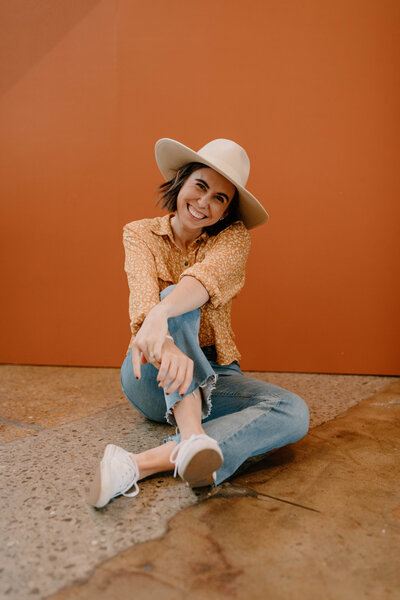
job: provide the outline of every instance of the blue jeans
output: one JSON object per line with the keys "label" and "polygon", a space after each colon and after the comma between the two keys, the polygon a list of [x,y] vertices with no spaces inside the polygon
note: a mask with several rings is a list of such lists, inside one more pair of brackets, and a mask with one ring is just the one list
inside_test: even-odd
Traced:
{"label": "blue jeans", "polygon": [[[228,365],[220,365],[207,357],[205,352],[199,347],[198,335],[200,323],[200,308],[168,320],[169,330],[177,346],[194,361],[194,369],[193,380],[185,396],[200,387],[202,394],[202,424],[205,432],[219,443],[224,457],[224,463],[217,472],[216,485],[221,483],[233,474],[246,459],[295,442],[306,435],[309,425],[309,413],[307,405],[300,397],[293,393],[277,386],[243,374],[237,360]],[[175,424],[172,408],[181,399],[177,391],[167,395],[167,389],[159,388],[156,379],[158,371],[150,362],[141,366],[141,379],[137,380],[134,375],[132,364],[132,351],[130,350],[125,359],[121,369],[121,384],[125,395],[135,408],[147,418],[157,422]],[[170,286],[160,293],[161,300],[175,287]],[[178,433],[164,440],[180,442],[180,434]]]}

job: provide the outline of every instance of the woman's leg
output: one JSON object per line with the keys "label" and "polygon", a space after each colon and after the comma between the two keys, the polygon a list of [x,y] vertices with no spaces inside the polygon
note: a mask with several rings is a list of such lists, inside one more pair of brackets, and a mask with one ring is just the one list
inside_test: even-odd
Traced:
{"label": "woman's leg", "polygon": [[[169,395],[156,385],[157,369],[149,364],[143,366],[141,381],[136,380],[133,374],[130,352],[125,360],[121,373],[122,386],[127,397],[138,410],[148,418],[161,422],[178,423],[181,433],[167,438],[166,442],[176,443],[202,430],[220,444],[224,457],[224,464],[217,472],[217,485],[231,476],[246,459],[292,443],[303,437],[308,432],[309,414],[307,406],[299,396],[277,386],[244,375],[236,362],[226,366],[208,361],[198,345],[198,332],[200,320],[200,309],[169,320],[169,329],[178,347],[194,360],[194,377],[187,394],[182,401],[177,391]],[[145,458],[151,462],[145,466],[154,472],[167,470],[170,447],[160,446]],[[172,285],[162,293],[161,297],[173,289]],[[213,405],[211,414],[211,398]],[[200,398],[200,385],[202,393]]]}
{"label": "woman's leg", "polygon": [[[193,378],[185,396],[181,398],[178,391],[168,394],[168,387],[164,391],[167,409],[166,420],[173,425],[178,425],[183,439],[190,437],[191,433],[202,433],[201,421],[209,415],[211,408],[211,394],[216,382],[216,375],[200,347],[198,337],[200,325],[200,309],[197,309],[168,320],[169,331],[177,347],[187,356],[193,360],[194,365]],[[174,289],[174,284],[161,291],[160,298],[162,299]]]}
{"label": "woman's leg", "polygon": [[205,434],[204,430],[202,426],[202,400],[200,388],[198,388],[188,396],[186,396],[174,405],[173,409],[173,413],[180,432],[181,440],[189,439],[192,434]]}
{"label": "woman's leg", "polygon": [[[121,383],[124,393],[134,406],[145,416],[156,421],[178,424],[185,439],[202,431],[201,418],[209,415],[211,391],[215,384],[216,376],[198,343],[198,334],[200,322],[200,309],[169,320],[169,329],[177,346],[193,360],[194,370],[192,381],[185,397],[181,398],[178,391],[168,393],[168,388],[159,388],[157,380],[158,370],[149,363],[142,365],[141,379],[137,380],[133,373],[132,352],[128,352],[121,369]],[[178,448],[174,441],[135,455],[113,444],[107,445],[102,459],[97,468],[89,493],[89,503],[98,508],[104,507],[112,498],[122,494],[133,498],[139,491],[137,483],[140,479],[161,471],[172,470],[171,456],[173,452],[175,470],[189,485],[205,485],[213,481],[212,475],[222,463],[222,453],[217,443],[206,436],[195,435],[190,440],[186,441]],[[162,292],[161,297],[170,292],[173,288]],[[136,491],[127,493],[134,486]]]}
{"label": "woman's leg", "polygon": [[[297,441],[307,434],[309,423],[309,413],[307,405],[299,396],[278,386],[244,375],[237,362],[227,366],[212,365],[218,377],[217,385],[212,394],[212,410],[210,415],[203,423],[204,431],[219,443],[224,456],[224,463],[217,473],[216,486],[232,475],[245,460],[253,456],[260,455],[275,449]],[[177,435],[167,439],[179,442],[181,438]]]}
{"label": "woman's leg", "polygon": [[[153,421],[166,424],[167,422],[165,416],[166,408],[163,390],[159,387],[156,379],[158,371],[152,364],[148,363],[141,366],[141,379],[137,381],[133,372],[132,359],[132,353],[130,349],[121,368],[121,385],[125,395],[135,408],[144,416]],[[173,465],[168,458],[178,442],[172,441],[150,449],[135,455],[139,470],[140,475],[139,480],[159,472],[168,471],[173,469]]]}
{"label": "woman's leg", "polygon": [[[200,323],[200,308],[174,318],[170,318],[168,322],[170,332],[178,348],[193,360],[194,366],[193,379],[183,399],[180,396],[178,390],[168,395],[168,388],[159,388],[156,380],[158,371],[154,366],[148,363],[141,368],[142,375],[140,380],[136,380],[133,373],[131,351],[127,355],[121,369],[121,383],[123,391],[132,404],[145,416],[153,420],[169,423],[182,429],[190,430],[190,426],[186,421],[192,422],[192,427],[198,427],[201,420],[209,415],[211,407],[211,392],[216,382],[216,376],[209,362],[200,348],[198,338]],[[176,286],[170,286],[161,292],[160,296],[161,300]],[[175,412],[178,416],[179,424],[175,416]]]}
{"label": "woman's leg", "polygon": [[[186,395],[182,399],[177,391],[168,395],[168,387],[164,390],[158,387],[156,379],[158,371],[150,362],[142,366],[141,380],[136,380],[133,372],[131,351],[127,354],[121,369],[121,383],[124,393],[136,409],[142,414],[151,420],[178,425],[182,440],[187,439],[193,434],[200,434],[205,432],[202,426],[202,417],[206,417],[210,411],[210,399],[211,391],[215,384],[216,376],[208,361],[198,345],[198,334],[200,323],[200,310],[198,309],[169,320],[169,330],[176,345],[194,361],[194,370],[193,379]],[[142,478],[157,472],[170,470],[173,466],[169,459],[172,449],[178,443],[173,441],[168,444],[164,444],[136,456]],[[171,285],[160,294],[161,299],[175,287]]]}

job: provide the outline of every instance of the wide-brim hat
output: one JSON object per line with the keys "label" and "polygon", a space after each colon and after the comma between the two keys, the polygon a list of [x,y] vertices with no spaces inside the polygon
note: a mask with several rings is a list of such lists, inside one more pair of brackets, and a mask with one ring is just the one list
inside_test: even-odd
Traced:
{"label": "wide-brim hat", "polygon": [[239,197],[239,216],[249,230],[268,221],[269,216],[265,209],[253,195],[245,189],[250,169],[250,161],[244,149],[236,143],[227,139],[215,139],[205,145],[197,152],[172,139],[162,138],[155,143],[155,156],[157,164],[163,176],[167,181],[172,179],[180,168],[189,162],[200,162],[210,167],[225,177],[237,188]]}

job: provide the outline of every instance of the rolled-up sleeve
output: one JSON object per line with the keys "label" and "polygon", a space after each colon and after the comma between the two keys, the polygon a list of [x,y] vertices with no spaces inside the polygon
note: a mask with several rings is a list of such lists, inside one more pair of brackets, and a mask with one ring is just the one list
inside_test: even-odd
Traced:
{"label": "rolled-up sleeve", "polygon": [[202,283],[210,296],[209,301],[214,308],[224,305],[238,295],[245,282],[245,269],[250,246],[250,235],[242,222],[237,222],[219,233],[215,239],[213,247],[209,249],[205,258],[201,261],[188,268],[181,274],[180,279],[185,276],[192,276]]}
{"label": "rolled-up sleeve", "polygon": [[134,335],[136,335],[149,311],[159,302],[159,289],[157,273],[154,257],[146,242],[141,238],[139,234],[131,229],[126,225],[123,229],[123,243],[125,251],[125,261],[124,268],[127,275],[129,290],[129,311],[131,330]]}

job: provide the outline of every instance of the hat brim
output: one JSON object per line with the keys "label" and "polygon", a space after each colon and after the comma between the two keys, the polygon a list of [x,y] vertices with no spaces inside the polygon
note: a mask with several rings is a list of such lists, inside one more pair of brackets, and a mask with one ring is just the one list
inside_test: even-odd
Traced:
{"label": "hat brim", "polygon": [[223,171],[194,151],[177,141],[167,138],[162,138],[155,143],[155,155],[156,161],[162,175],[167,181],[173,178],[178,170],[187,163],[194,162],[200,162],[210,167],[222,175],[232,183],[238,191],[239,199],[239,208],[240,216],[248,230],[261,225],[269,219],[269,215],[264,208],[256,198],[242,186]]}

